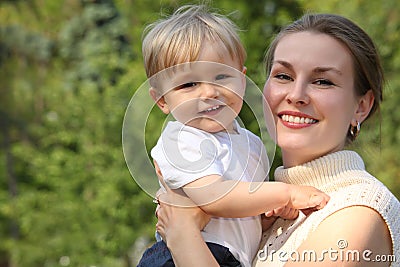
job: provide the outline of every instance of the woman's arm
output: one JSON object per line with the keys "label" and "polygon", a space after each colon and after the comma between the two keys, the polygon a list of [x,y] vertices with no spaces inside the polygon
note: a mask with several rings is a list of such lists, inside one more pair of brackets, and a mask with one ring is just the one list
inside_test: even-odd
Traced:
{"label": "woman's arm", "polygon": [[298,249],[296,255],[306,255],[305,259],[312,253],[316,255],[317,260],[302,260],[297,262],[291,261],[284,265],[289,267],[296,266],[322,266],[326,267],[335,266],[343,266],[347,267],[360,266],[390,266],[390,262],[386,262],[378,261],[380,256],[392,255],[392,244],[389,231],[382,217],[374,210],[364,206],[353,206],[338,211],[327,218],[322,222],[314,232],[310,234],[303,244]]}
{"label": "woman's arm", "polygon": [[[200,232],[210,220],[210,216],[206,214],[203,210],[196,206],[190,199],[175,191],[167,190],[168,193],[163,193],[158,196],[160,204],[156,212],[158,219],[156,229],[166,243],[173,257],[175,265],[179,267],[187,267],[219,266],[217,262],[207,246]],[[263,225],[263,229],[267,229],[276,219],[279,216],[285,219],[292,219],[297,217],[299,211],[289,208],[280,208],[268,213],[268,217]],[[171,205],[165,203],[182,203],[184,207],[177,205]]]}
{"label": "woman's arm", "polygon": [[210,216],[206,214],[199,208],[192,203],[194,205],[188,205],[184,207],[175,206],[164,203],[184,203],[189,204],[190,200],[189,198],[184,199],[185,197],[170,190],[166,190],[169,192],[160,195],[159,197],[160,205],[157,211],[158,222],[156,228],[166,243],[172,255],[175,265],[179,267],[186,267],[220,266],[217,262],[207,246],[200,232],[210,220]]}
{"label": "woman's arm", "polygon": [[200,232],[210,220],[210,216],[205,213],[191,200],[182,193],[182,191],[172,190],[168,188],[164,181],[158,165],[154,161],[156,173],[160,182],[164,185],[165,192],[157,192],[157,198],[159,205],[156,211],[157,220],[156,229],[166,243],[172,255],[175,266],[180,267],[204,267],[202,266],[218,267],[219,265],[206,244]]}

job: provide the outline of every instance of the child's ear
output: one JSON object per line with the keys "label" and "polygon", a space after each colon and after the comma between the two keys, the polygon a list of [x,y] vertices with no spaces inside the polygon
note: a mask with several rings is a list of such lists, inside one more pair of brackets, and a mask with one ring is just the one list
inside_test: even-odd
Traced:
{"label": "child's ear", "polygon": [[155,102],[160,109],[161,109],[163,113],[167,114],[171,113],[170,112],[168,105],[165,100],[164,96],[159,96],[159,93],[154,88],[150,88],[149,93],[151,97]]}
{"label": "child's ear", "polygon": [[242,71],[243,74],[242,79],[243,81],[242,82],[245,89],[246,86],[246,77],[247,69],[244,65]]}

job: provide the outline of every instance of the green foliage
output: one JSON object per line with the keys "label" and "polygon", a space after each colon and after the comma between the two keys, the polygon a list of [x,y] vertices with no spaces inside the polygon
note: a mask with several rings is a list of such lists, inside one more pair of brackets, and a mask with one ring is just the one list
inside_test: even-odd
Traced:
{"label": "green foliage", "polygon": [[[0,230],[0,266],[134,266],[144,244],[152,241],[155,221],[152,200],[133,180],[124,160],[121,143],[121,129],[126,107],[135,91],[146,80],[141,57],[141,35],[145,26],[160,17],[160,13],[169,14],[177,7],[190,1],[67,0],[63,1],[34,0],[30,1],[0,1],[0,143]],[[273,36],[281,26],[300,16],[304,10],[309,10],[339,13],[354,19],[374,37],[382,54],[388,81],[385,100],[381,113],[382,121],[376,120],[362,128],[361,138],[356,145],[365,158],[369,170],[383,181],[399,196],[400,184],[398,177],[400,162],[396,152],[400,141],[400,115],[396,110],[400,95],[397,89],[400,85],[400,80],[397,76],[400,67],[399,32],[399,8],[395,0],[369,2],[364,0],[352,1],[297,1],[215,0],[211,5],[232,18],[242,30],[241,36],[248,52],[248,74],[259,87],[263,87],[265,75],[262,63],[265,51]],[[148,150],[156,140],[160,129],[159,120],[165,116],[154,110],[146,127]],[[258,130],[249,111],[244,111],[241,116],[251,130]],[[278,152],[274,166],[279,165],[280,157]],[[131,138],[138,138],[139,132]]]}
{"label": "green foliage", "polygon": [[128,40],[127,29],[112,3],[88,3],[75,9],[76,14],[61,27],[59,34],[50,39],[43,35],[29,32],[23,22],[21,26],[6,25],[2,30],[1,46],[5,48],[1,79],[8,81],[0,86],[6,97],[1,99],[2,130],[9,139],[3,155],[11,155],[13,163],[7,162],[1,170],[12,169],[14,174],[7,174],[6,179],[17,182],[17,192],[13,195],[1,190],[2,199],[9,199],[0,205],[0,217],[6,225],[18,225],[17,231],[12,236],[7,226],[1,229],[3,238],[0,249],[8,259],[3,260],[15,266],[53,266],[68,262],[72,266],[102,265],[107,266],[128,266],[131,249],[137,238],[143,235],[150,236],[153,232],[154,218],[154,205],[151,200],[133,181],[126,167],[121,149],[121,125],[124,111],[129,99],[132,85],[145,78],[139,74],[132,73],[131,69],[138,68],[138,64],[132,61],[134,57]]}

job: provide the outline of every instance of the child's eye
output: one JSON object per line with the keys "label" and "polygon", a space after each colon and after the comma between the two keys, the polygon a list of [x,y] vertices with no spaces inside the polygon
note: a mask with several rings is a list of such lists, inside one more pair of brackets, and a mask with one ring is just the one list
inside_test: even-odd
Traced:
{"label": "child's eye", "polygon": [[198,84],[195,82],[187,82],[189,83],[185,83],[175,88],[177,89],[181,89],[190,88],[195,86]]}
{"label": "child's eye", "polygon": [[215,77],[216,80],[220,80],[225,79],[229,77],[229,75],[224,74],[220,74]]}

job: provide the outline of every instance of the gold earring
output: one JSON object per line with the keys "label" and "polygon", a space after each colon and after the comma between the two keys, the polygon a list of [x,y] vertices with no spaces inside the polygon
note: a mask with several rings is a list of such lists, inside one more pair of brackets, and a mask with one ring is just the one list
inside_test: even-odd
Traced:
{"label": "gold earring", "polygon": [[360,129],[360,123],[361,122],[357,121],[356,120],[357,124],[358,125],[354,126],[351,125],[350,129],[350,133],[354,139],[359,135]]}

